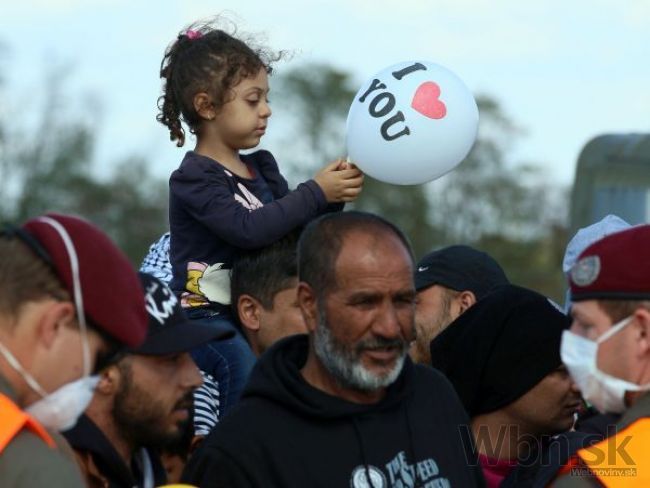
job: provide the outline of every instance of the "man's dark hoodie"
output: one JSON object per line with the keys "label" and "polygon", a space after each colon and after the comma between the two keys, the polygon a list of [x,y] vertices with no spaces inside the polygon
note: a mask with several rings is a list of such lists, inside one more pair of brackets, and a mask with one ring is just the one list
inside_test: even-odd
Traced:
{"label": "man's dark hoodie", "polygon": [[[166,474],[157,454],[151,450],[142,448],[135,453],[131,467],[127,465],[104,434],[88,416],[82,414],[75,427],[63,433],[75,452],[79,466],[89,487],[124,488],[158,486],[166,482]],[[150,464],[150,470],[145,464]],[[144,480],[150,479],[149,484]]]}
{"label": "man's dark hoodie", "polygon": [[441,374],[430,368],[413,365],[408,358],[396,382],[389,386],[384,399],[372,405],[351,403],[312,387],[302,377],[300,371],[307,359],[308,336],[293,336],[280,341],[262,356],[255,367],[239,405],[214,429],[191,459],[182,480],[199,486],[232,487],[350,487],[354,488],[425,487],[466,487],[483,486],[483,480],[467,425],[468,419],[452,387]]}

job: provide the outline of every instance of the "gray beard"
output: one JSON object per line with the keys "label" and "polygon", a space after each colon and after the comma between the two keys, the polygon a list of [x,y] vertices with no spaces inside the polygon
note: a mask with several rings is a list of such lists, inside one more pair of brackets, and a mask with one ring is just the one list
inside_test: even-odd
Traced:
{"label": "gray beard", "polygon": [[[336,340],[333,336],[327,321],[325,310],[319,306],[319,323],[314,334],[314,346],[315,354],[325,368],[341,386],[359,391],[370,392],[384,388],[395,382],[403,367],[409,344],[403,340],[393,340],[378,338],[364,340],[351,347],[345,345]],[[400,348],[400,354],[393,368],[388,372],[381,374],[374,373],[365,368],[361,360],[361,353],[366,349],[395,346]]]}

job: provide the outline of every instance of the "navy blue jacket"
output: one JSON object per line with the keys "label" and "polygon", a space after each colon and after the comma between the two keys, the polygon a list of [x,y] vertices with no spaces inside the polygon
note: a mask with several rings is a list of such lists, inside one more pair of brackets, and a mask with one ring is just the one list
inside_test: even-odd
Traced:
{"label": "navy blue jacket", "polygon": [[[240,158],[248,165],[253,177],[243,178],[232,173],[215,160],[190,151],[185,156],[179,168],[173,172],[170,178],[170,190],[169,213],[171,237],[170,249],[173,277],[170,287],[178,294],[188,291],[195,300],[191,305],[203,305],[212,302],[220,303],[218,292],[215,298],[209,296],[210,286],[197,284],[206,271],[213,271],[213,283],[221,281],[216,268],[228,270],[241,250],[261,248],[279,239],[297,227],[305,224],[320,214],[330,210],[323,191],[313,179],[301,184],[295,190],[289,191],[287,183],[279,171],[276,161],[269,151],[258,151]],[[188,284],[194,283],[194,287],[187,290]],[[189,306],[186,300],[182,305]]]}

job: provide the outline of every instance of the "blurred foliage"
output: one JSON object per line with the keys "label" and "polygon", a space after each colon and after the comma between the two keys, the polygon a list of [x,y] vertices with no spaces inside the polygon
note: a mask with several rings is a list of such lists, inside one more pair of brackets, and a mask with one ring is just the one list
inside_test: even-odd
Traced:
{"label": "blurred foliage", "polygon": [[[362,194],[352,207],[377,213],[398,224],[409,236],[418,257],[433,249],[453,244],[467,244],[486,251],[499,261],[513,282],[540,291],[561,303],[564,295],[564,278],[561,272],[561,263],[566,241],[567,189],[557,187],[546,180],[542,166],[533,164],[523,165],[509,161],[508,151],[522,131],[503,112],[495,99],[481,95],[477,100],[481,116],[478,139],[470,154],[455,170],[436,181],[426,185],[402,186],[386,184],[367,177]],[[293,167],[305,178],[310,176],[319,168],[305,167],[303,161],[328,161],[345,154],[345,120],[349,106],[358,88],[349,74],[325,64],[306,64],[278,77],[276,91],[294,120],[291,143],[296,150]]]}
{"label": "blurred foliage", "polygon": [[[508,151],[521,132],[493,98],[478,97],[481,120],[478,140],[466,160],[452,172],[427,185],[403,186],[386,184],[367,177],[361,197],[351,207],[377,213],[398,224],[409,236],[418,257],[435,248],[457,243],[464,243],[486,251],[500,262],[513,282],[539,291],[561,302],[564,293],[564,281],[560,266],[567,239],[566,220],[568,191],[547,181],[542,168],[534,164],[516,164],[508,159]],[[101,161],[102,166],[115,168],[106,178],[99,178],[92,162],[95,126],[68,111],[59,76],[55,72],[45,84],[47,104],[41,109],[36,129],[19,131],[5,109],[0,113],[0,219],[18,221],[48,211],[68,212],[83,216],[99,225],[119,244],[137,265],[153,241],[164,231],[167,224],[167,181],[151,174],[147,161],[137,158],[116,162]],[[288,131],[289,165],[302,179],[310,177],[327,162],[345,154],[345,118],[357,87],[350,74],[326,64],[306,64],[278,77],[273,95],[291,118],[294,130]],[[319,165],[305,165],[304,161],[320,161]],[[0,84],[0,103],[3,96]]]}
{"label": "blurred foliage", "polygon": [[62,212],[81,216],[93,222],[108,233],[126,253],[134,264],[138,266],[149,246],[164,230],[167,224],[167,182],[156,178],[149,172],[147,162],[136,157],[105,166],[114,168],[106,178],[99,178],[93,164],[94,127],[67,109],[67,100],[62,94],[61,78],[54,70],[44,85],[46,103],[39,113],[35,127],[17,129],[6,113],[0,115],[0,191],[3,197],[0,201],[0,220],[19,222],[46,212]]}

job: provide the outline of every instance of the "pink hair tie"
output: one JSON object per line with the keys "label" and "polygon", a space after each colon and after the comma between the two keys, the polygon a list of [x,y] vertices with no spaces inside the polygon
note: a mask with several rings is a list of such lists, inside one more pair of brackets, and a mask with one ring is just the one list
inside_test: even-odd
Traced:
{"label": "pink hair tie", "polygon": [[202,33],[198,31],[192,30],[187,30],[186,35],[190,40],[195,40],[200,38],[201,36],[202,38]]}

